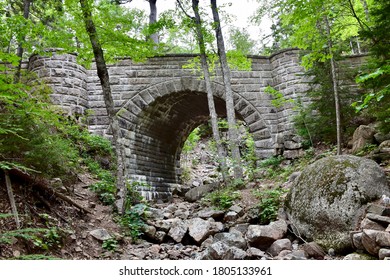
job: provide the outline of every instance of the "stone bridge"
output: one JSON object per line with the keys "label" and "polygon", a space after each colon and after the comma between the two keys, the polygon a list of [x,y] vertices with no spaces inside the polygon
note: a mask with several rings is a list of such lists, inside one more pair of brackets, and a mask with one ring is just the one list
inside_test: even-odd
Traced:
{"label": "stone bridge", "polygon": [[[152,58],[143,63],[135,63],[129,59],[123,59],[109,67],[112,92],[120,122],[122,143],[125,148],[126,160],[126,171],[128,179],[145,181],[155,186],[166,186],[180,182],[180,154],[184,142],[192,130],[209,119],[206,91],[204,82],[196,71],[182,67],[195,56],[178,54]],[[269,56],[250,56],[252,67],[250,71],[232,71],[232,85],[234,93],[236,116],[245,122],[255,141],[256,153],[259,158],[265,158],[274,155],[282,150],[287,158],[296,156],[296,150],[288,150],[296,148],[300,145],[284,145],[284,141],[289,140],[293,134],[293,125],[291,119],[293,112],[291,104],[277,109],[271,103],[272,97],[263,90],[269,85],[282,92],[286,98],[297,100],[308,89],[307,80],[303,75],[304,70],[299,64],[299,55],[297,49],[288,49]],[[49,57],[34,56],[30,58],[28,68],[35,72],[53,88],[52,100],[61,106],[71,114],[83,114],[89,110],[89,131],[109,137],[110,131],[101,89],[95,68],[87,69],[77,64],[75,54],[54,54]],[[225,95],[221,74],[217,71],[213,84],[215,102],[217,111],[220,116],[225,116]],[[353,57],[346,60],[349,67],[360,63],[361,57]]]}

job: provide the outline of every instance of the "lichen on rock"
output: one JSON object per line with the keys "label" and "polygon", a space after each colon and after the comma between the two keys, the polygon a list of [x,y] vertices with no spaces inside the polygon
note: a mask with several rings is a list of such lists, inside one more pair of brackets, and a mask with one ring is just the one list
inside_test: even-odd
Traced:
{"label": "lichen on rock", "polygon": [[285,201],[285,209],[294,231],[297,235],[307,239],[316,241],[327,249],[332,248],[340,252],[345,251],[351,248],[349,232],[356,229],[364,215],[368,203],[378,199],[384,194],[390,193],[385,174],[375,162],[371,160],[347,155],[349,156],[333,156],[321,159],[307,167],[293,183]]}

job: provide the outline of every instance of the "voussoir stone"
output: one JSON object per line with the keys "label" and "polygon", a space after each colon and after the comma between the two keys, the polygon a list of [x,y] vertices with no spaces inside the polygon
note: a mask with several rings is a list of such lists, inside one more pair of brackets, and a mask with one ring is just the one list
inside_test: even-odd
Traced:
{"label": "voussoir stone", "polygon": [[273,222],[268,225],[249,225],[246,235],[246,239],[247,239],[250,246],[255,247],[259,249],[264,250],[268,249],[272,244],[274,242],[279,239],[283,238],[287,232],[287,223],[283,220],[278,220],[280,221]]}
{"label": "voussoir stone", "polygon": [[310,165],[295,179],[285,200],[285,211],[295,233],[307,240],[313,240],[327,250],[332,247],[338,252],[350,250],[352,245],[349,233],[359,228],[360,222],[364,216],[368,203],[378,200],[384,193],[389,195],[390,191],[385,174],[378,164],[371,160],[348,155],[342,156],[333,156],[321,159]]}

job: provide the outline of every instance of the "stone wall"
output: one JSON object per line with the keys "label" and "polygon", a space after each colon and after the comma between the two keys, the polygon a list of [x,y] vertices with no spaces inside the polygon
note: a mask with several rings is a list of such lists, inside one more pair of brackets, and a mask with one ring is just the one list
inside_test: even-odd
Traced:
{"label": "stone wall", "polygon": [[[179,159],[182,146],[189,133],[197,126],[209,118],[205,85],[195,70],[182,68],[195,55],[166,55],[166,56],[151,58],[142,63],[136,63],[129,59],[123,59],[108,67],[112,92],[121,127],[121,140],[126,152],[126,169],[128,177],[135,180],[147,181],[154,185],[164,185],[178,182]],[[282,139],[291,139],[294,133],[291,118],[294,114],[291,103],[281,108],[275,108],[271,103],[271,96],[263,91],[269,85],[282,92],[286,98],[298,99],[308,89],[307,78],[302,76],[304,70],[299,64],[298,49],[289,49],[277,53],[269,57],[251,55],[252,67],[251,71],[232,71],[232,84],[237,117],[246,123],[255,141],[256,153],[259,158],[266,158],[289,148]],[[72,54],[54,54],[49,57],[32,56],[28,68],[38,73],[53,89],[52,100],[71,113],[83,114],[87,108],[90,112],[89,123],[89,131],[109,137],[108,119],[101,88],[94,66],[89,71],[76,63],[76,55]],[[217,111],[220,116],[226,115],[224,89],[220,70],[212,81]]]}

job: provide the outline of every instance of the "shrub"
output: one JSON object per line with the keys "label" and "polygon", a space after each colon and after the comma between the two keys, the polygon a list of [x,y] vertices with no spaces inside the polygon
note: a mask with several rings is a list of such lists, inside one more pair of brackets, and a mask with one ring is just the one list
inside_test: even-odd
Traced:
{"label": "shrub", "polygon": [[234,201],[240,198],[241,196],[239,192],[231,188],[224,188],[226,189],[217,190],[213,192],[206,196],[206,199],[210,201],[212,205],[219,209],[223,209],[224,210],[229,208],[233,205]]}
{"label": "shrub", "polygon": [[260,200],[259,204],[257,206],[260,211],[259,217],[262,224],[267,224],[272,221],[274,221],[277,217],[278,211],[281,205],[282,199],[282,195],[287,191],[281,188],[276,188],[278,189],[266,190],[263,191],[257,190],[254,191],[254,195]]}

